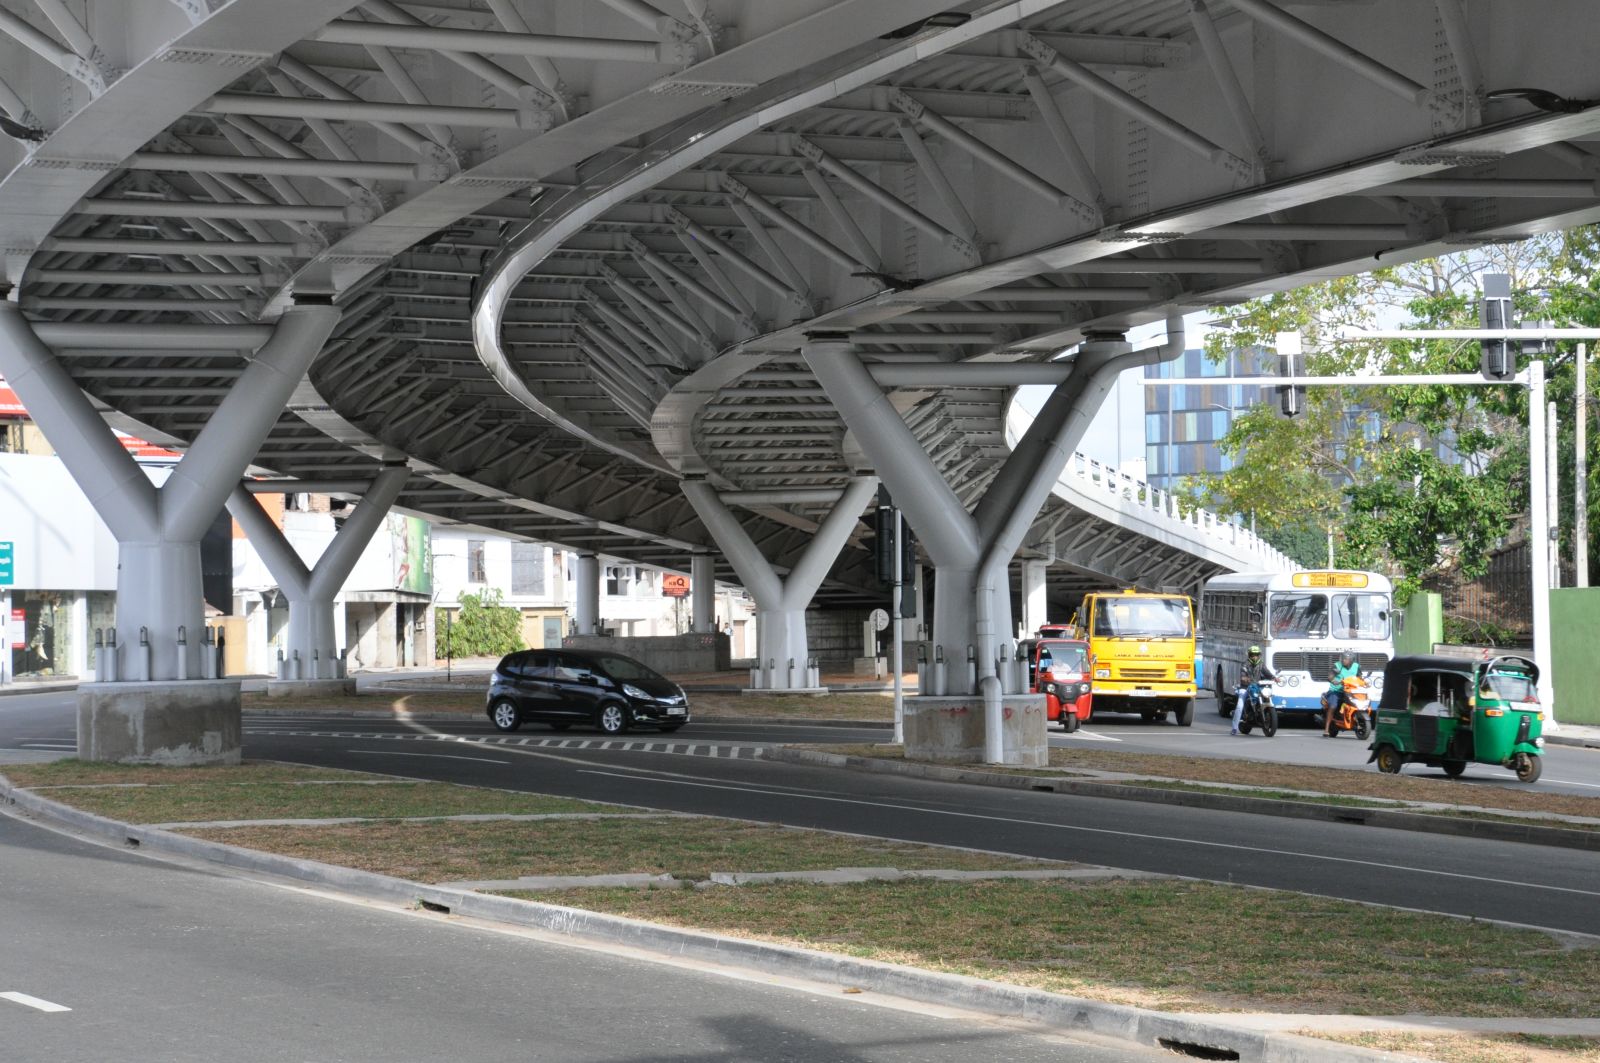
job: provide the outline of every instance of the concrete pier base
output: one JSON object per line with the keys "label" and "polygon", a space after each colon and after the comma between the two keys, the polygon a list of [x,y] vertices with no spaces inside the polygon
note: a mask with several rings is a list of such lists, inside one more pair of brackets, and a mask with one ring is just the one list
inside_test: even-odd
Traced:
{"label": "concrete pier base", "polygon": [[268,681],[266,691],[269,697],[345,696],[357,693],[356,679],[350,678],[327,678],[325,679],[276,679]]}
{"label": "concrete pier base", "polygon": [[242,742],[240,686],[239,680],[206,680],[85,683],[78,687],[78,756],[82,760],[184,766],[240,763]]}
{"label": "concrete pier base", "polygon": [[[904,745],[906,759],[951,763],[982,763],[984,755],[985,735],[983,702],[979,695],[963,696],[921,696],[906,698],[904,702]],[[1023,767],[1044,767],[1049,759],[1045,696],[1037,694],[1004,696],[1003,745],[1003,765]]]}

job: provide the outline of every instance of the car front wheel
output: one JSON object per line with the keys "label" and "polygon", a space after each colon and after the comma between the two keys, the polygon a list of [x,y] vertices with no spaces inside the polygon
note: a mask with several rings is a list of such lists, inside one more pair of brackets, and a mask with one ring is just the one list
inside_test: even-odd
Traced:
{"label": "car front wheel", "polygon": [[625,708],[620,704],[613,702],[603,705],[600,709],[598,719],[599,729],[604,733],[613,735],[621,733],[626,730],[628,721]]}
{"label": "car front wheel", "polygon": [[490,717],[495,728],[502,732],[512,732],[517,730],[522,722],[518,711],[514,703],[507,699],[500,699],[495,702],[491,708]]}

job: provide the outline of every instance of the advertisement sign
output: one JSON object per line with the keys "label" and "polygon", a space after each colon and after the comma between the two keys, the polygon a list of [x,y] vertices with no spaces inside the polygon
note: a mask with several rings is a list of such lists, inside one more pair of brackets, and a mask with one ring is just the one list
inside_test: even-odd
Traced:
{"label": "advertisement sign", "polygon": [[22,417],[26,415],[26,411],[19,398],[14,391],[0,383],[0,417]]}
{"label": "advertisement sign", "polygon": [[15,569],[13,541],[0,541],[0,585],[10,585],[14,584]]}
{"label": "advertisement sign", "polygon": [[26,644],[26,611],[22,608],[12,608],[7,628],[8,641],[14,646],[21,646]]}
{"label": "advertisement sign", "polygon": [[387,520],[391,541],[391,555],[395,564],[394,587],[398,590],[427,595],[432,594],[432,568],[431,525],[425,520],[415,517],[390,513]]}
{"label": "advertisement sign", "polygon": [[684,598],[690,594],[690,583],[688,577],[680,574],[662,573],[662,592],[664,596],[674,598]]}

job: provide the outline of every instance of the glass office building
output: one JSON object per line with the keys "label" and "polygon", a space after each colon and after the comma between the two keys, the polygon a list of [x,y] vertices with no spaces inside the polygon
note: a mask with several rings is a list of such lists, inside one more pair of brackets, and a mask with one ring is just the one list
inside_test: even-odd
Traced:
{"label": "glass office building", "polygon": [[[1190,384],[1145,388],[1146,481],[1161,489],[1178,488],[1185,476],[1228,471],[1232,463],[1217,445],[1230,429],[1234,417],[1265,401],[1261,385],[1219,383],[1213,384]],[[1259,376],[1269,371],[1267,360],[1255,349],[1233,351],[1220,363],[1208,359],[1202,349],[1194,348],[1172,361],[1145,367],[1146,378],[1181,378]]]}

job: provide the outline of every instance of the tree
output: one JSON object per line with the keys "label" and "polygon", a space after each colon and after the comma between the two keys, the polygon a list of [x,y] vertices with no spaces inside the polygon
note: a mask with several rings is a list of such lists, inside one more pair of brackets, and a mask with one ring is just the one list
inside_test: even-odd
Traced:
{"label": "tree", "polygon": [[463,594],[460,598],[460,609],[449,624],[436,625],[436,658],[499,657],[525,647],[521,635],[521,615],[518,609],[501,605],[501,592],[497,589],[488,589],[481,595]]}
{"label": "tree", "polygon": [[[1482,573],[1498,543],[1527,534],[1527,396],[1524,388],[1409,386],[1390,388],[1312,388],[1304,415],[1287,421],[1264,407],[1237,419],[1220,446],[1235,462],[1232,470],[1191,482],[1191,492],[1207,506],[1230,512],[1253,512],[1267,539],[1307,545],[1308,533],[1334,529],[1336,564],[1389,570],[1398,577],[1396,597],[1403,603],[1428,575],[1454,565],[1468,578]],[[1477,373],[1480,350],[1476,341],[1349,343],[1337,339],[1343,327],[1476,328],[1481,273],[1509,272],[1519,318],[1577,325],[1600,320],[1600,299],[1593,280],[1600,257],[1600,238],[1592,226],[1565,233],[1403,265],[1267,296],[1230,309],[1226,322],[1207,337],[1208,354],[1219,361],[1231,348],[1271,347],[1279,330],[1303,333],[1309,374],[1406,373]],[[1570,349],[1547,356],[1548,399],[1570,412],[1574,362]],[[1563,468],[1571,469],[1571,412],[1562,423]],[[1572,491],[1565,489],[1561,529],[1570,541]]]}

